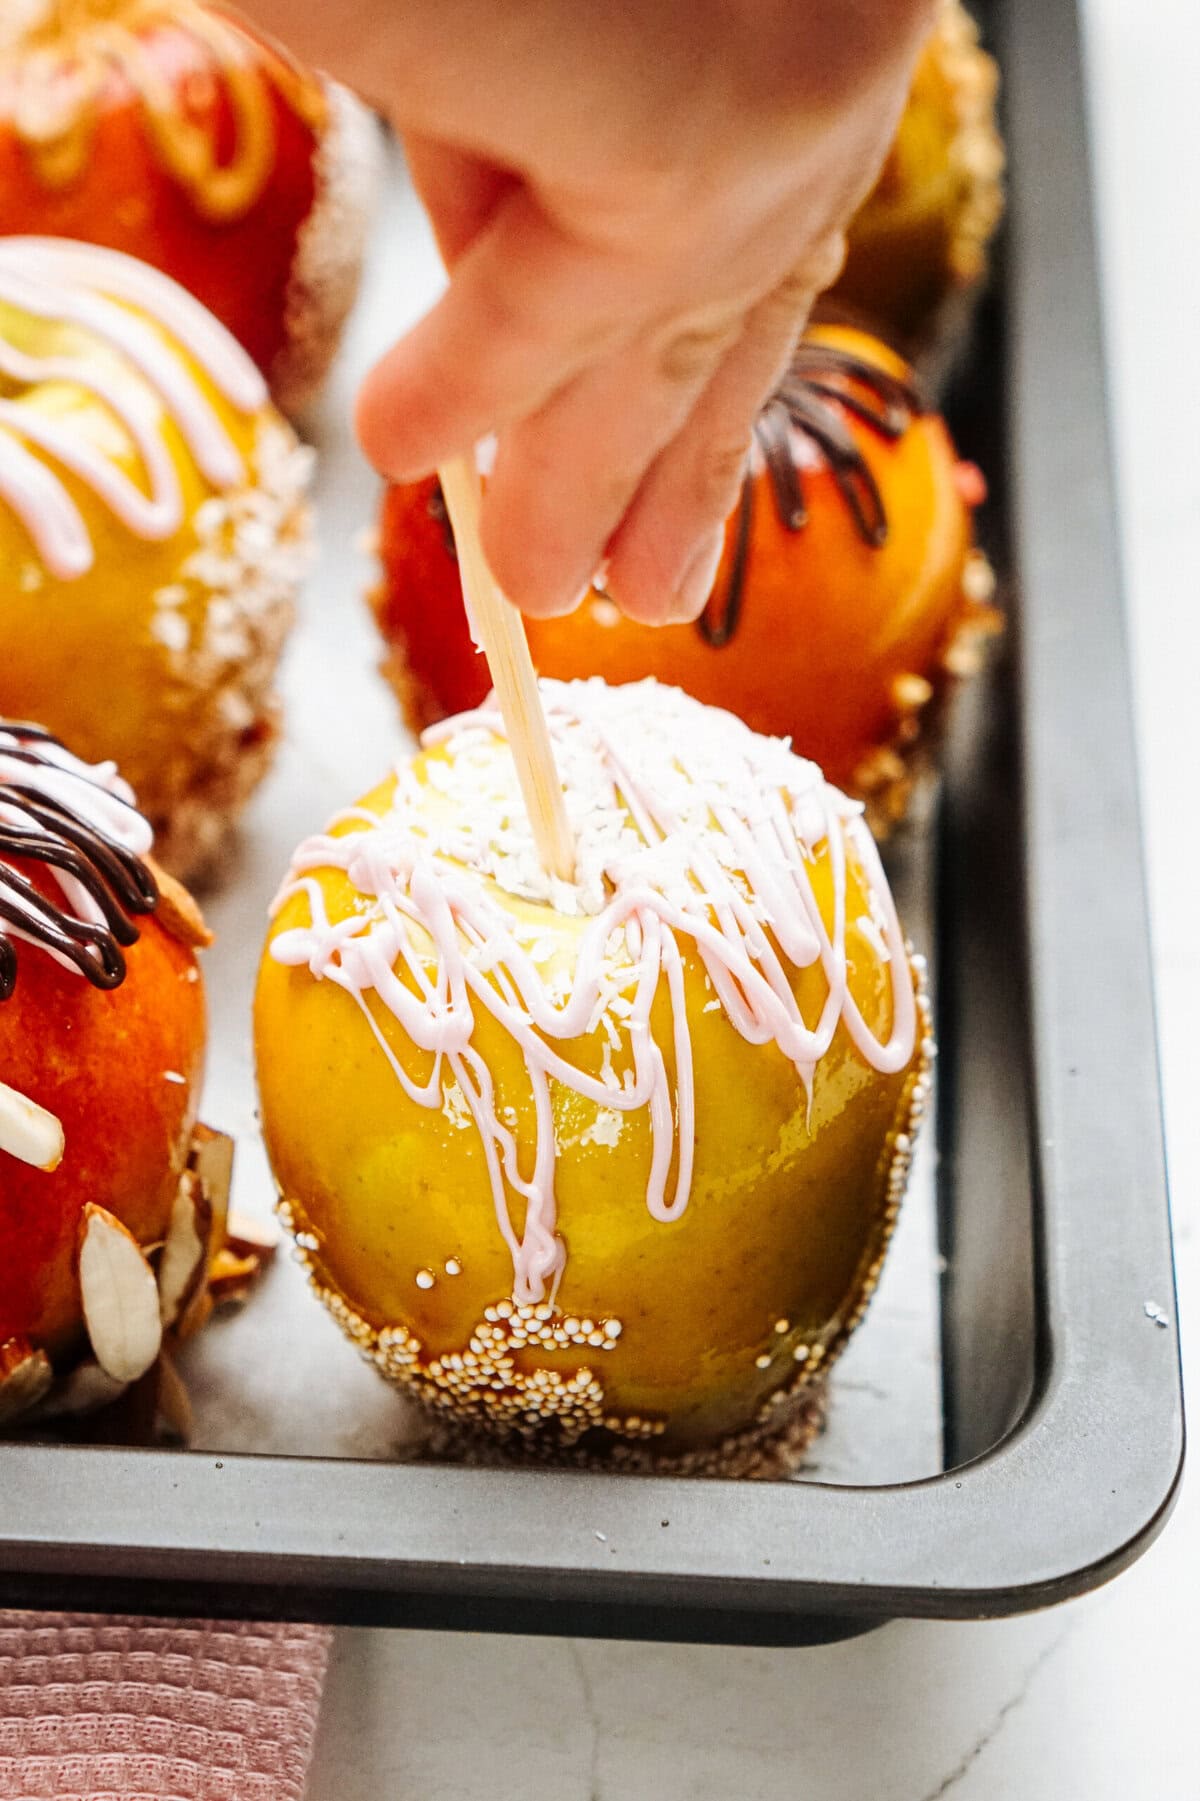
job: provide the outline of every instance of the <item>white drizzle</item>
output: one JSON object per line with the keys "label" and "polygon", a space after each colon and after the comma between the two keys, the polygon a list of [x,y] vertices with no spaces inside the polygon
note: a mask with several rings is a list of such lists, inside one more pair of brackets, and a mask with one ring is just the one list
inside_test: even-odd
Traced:
{"label": "white drizzle", "polygon": [[[917,1011],[903,932],[862,812],[783,741],[761,738],[730,715],[648,680],[617,689],[597,680],[540,684],[577,843],[577,883],[559,883],[538,865],[498,713],[488,705],[429,730],[421,742],[446,754],[400,770],[387,814],[352,808],[298,848],[271,915],[297,894],[306,896],[311,921],[276,934],[271,957],[336,983],[354,997],[405,1093],[423,1108],[442,1109],[444,1081],[456,1081],[480,1135],[500,1229],[512,1253],[516,1300],[538,1303],[557,1288],[566,1253],[556,1230],[551,1080],[616,1114],[648,1109],[652,1146],[645,1204],[656,1220],[677,1220],[689,1202],[695,1132],[692,1049],[684,1002],[683,940],[699,955],[720,1008],[747,1042],[779,1046],[811,1100],[814,1074],[841,1023],[866,1062],[885,1075],[906,1069],[915,1050]],[[873,1035],[850,992],[846,946],[846,850],[852,849],[866,873],[887,952],[893,1019],[886,1041]],[[500,1116],[491,1073],[472,1042],[481,1008],[502,1025],[522,1052],[537,1119],[533,1170],[522,1175],[514,1136]],[[505,891],[583,920],[572,980],[542,973],[538,961],[562,941],[530,928],[505,905]],[[609,1030],[614,1019],[634,1066],[618,1080],[606,1046],[600,1080],[563,1058],[562,1042]],[[367,1003],[372,994],[391,1013],[413,1045],[433,1058],[424,1081],[410,1077],[387,1043]],[[821,964],[829,990],[816,1026],[806,1025],[792,992],[792,972]],[[330,919],[317,871],[343,870],[365,903],[341,920]],[[807,867],[820,844],[827,843],[835,897],[832,929],[825,928]],[[651,1008],[665,983],[673,1018],[674,1088],[650,1028]],[[511,1225],[508,1188],[527,1202],[523,1234]]]}
{"label": "white drizzle", "polygon": [[25,391],[50,382],[72,382],[97,398],[123,428],[141,460],[144,488],[131,479],[97,447],[79,438],[70,420],[37,412],[19,399],[0,399],[0,497],[22,520],[47,570],[60,580],[76,579],[92,568],[95,553],[85,521],[53,464],[77,477],[131,534],[151,542],[170,538],[184,522],[181,486],[158,424],[160,408],[175,423],[200,473],[218,493],[245,483],[247,465],[183,356],[150,324],[152,319],[193,358],[232,407],[249,416],[266,404],[264,379],[236,342],[209,313],[168,277],[118,252],[67,240],[15,236],[0,240],[0,301],[36,319],[73,325],[104,346],[108,354],[35,357],[0,339],[0,377]]}

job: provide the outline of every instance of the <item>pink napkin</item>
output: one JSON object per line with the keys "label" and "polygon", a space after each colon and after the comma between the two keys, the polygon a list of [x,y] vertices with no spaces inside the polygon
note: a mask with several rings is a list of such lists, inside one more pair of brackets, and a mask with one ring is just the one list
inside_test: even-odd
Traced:
{"label": "pink napkin", "polygon": [[309,1625],[155,1620],[80,1614],[0,1611],[0,1801],[302,1801],[313,1743],[330,1640],[329,1629]]}

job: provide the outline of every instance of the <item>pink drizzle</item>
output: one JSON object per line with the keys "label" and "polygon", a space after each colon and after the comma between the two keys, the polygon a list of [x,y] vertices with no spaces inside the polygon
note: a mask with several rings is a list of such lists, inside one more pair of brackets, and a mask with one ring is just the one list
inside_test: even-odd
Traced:
{"label": "pink drizzle", "polygon": [[[701,959],[720,1007],[748,1043],[778,1045],[811,1099],[814,1075],[841,1022],[864,1060],[883,1074],[904,1070],[916,1046],[916,1004],[901,926],[875,848],[858,809],[782,741],[759,738],[734,718],[649,681],[614,690],[597,681],[541,685],[578,846],[579,886],[556,884],[537,867],[498,713],[488,705],[427,731],[423,744],[447,747],[451,769],[429,762],[430,785],[402,767],[387,815],[352,808],[298,848],[271,915],[298,893],[307,898],[311,923],[278,933],[270,946],[273,959],[335,983],[354,997],[405,1093],[420,1106],[441,1110],[445,1066],[462,1091],[482,1143],[500,1229],[513,1257],[515,1299],[537,1302],[556,1289],[566,1254],[556,1228],[551,1080],[618,1114],[648,1108],[653,1141],[645,1204],[658,1221],[679,1219],[689,1201],[695,1133],[692,1048],[684,1001],[683,940]],[[846,857],[851,846],[867,874],[891,978],[894,1024],[886,1041],[872,1034],[849,990],[846,944]],[[491,1073],[472,1044],[478,1008],[497,1019],[518,1046],[528,1071],[537,1125],[533,1169],[522,1173],[515,1139],[498,1115]],[[504,889],[588,918],[565,998],[521,940],[532,933],[506,909]],[[601,1081],[565,1059],[559,1045],[600,1031],[615,997],[620,1042],[632,1050],[633,1070]],[[388,1047],[367,1003],[373,993],[431,1064],[424,1081],[411,1078]],[[829,993],[813,1028],[799,1014],[786,964],[802,970],[821,963]],[[316,870],[341,869],[370,905],[340,920],[330,919]],[[824,926],[807,866],[820,843],[828,842],[835,891],[832,930]],[[675,1085],[650,1029],[651,1006],[664,983],[671,1003]],[[526,1201],[525,1231],[518,1235],[509,1216],[508,1189]],[[329,832],[348,823],[362,828],[336,837]]]}
{"label": "pink drizzle", "polygon": [[[0,240],[0,301],[36,318],[80,327],[125,367],[114,368],[95,355],[33,357],[0,340],[0,375],[26,389],[57,381],[73,383],[96,397],[114,416],[135,446],[145,476],[145,491],[75,431],[71,420],[49,417],[13,400],[0,400],[0,498],[21,518],[47,570],[58,579],[75,579],[91,569],[95,552],[83,517],[52,463],[77,476],[133,535],[150,542],[171,537],[184,521],[183,499],[173,463],[160,434],[159,409],[175,423],[203,477],[219,492],[242,484],[247,476],[245,462],[183,356],[148,322],[153,318],[200,366],[227,402],[247,415],[266,402],[266,387],[256,367],[219,323],[169,278],[118,252],[66,240],[16,237]],[[125,302],[150,316],[143,319],[115,302]],[[130,368],[142,381],[129,381]]]}

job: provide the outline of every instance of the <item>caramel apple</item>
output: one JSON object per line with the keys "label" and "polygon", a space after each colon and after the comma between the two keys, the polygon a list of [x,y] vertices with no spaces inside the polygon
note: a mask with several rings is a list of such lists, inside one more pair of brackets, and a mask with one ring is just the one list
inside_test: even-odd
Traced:
{"label": "caramel apple", "polygon": [[260,373],[213,317],[166,277],[113,251],[51,239],[0,238],[0,564],[6,583],[0,618],[0,711],[43,721],[91,761],[112,756],[132,783],[156,831],[160,858],[177,873],[197,873],[214,857],[244,802],[268,766],[277,730],[274,676],[308,555],[306,492],[311,456],[271,404]]}
{"label": "caramel apple", "polygon": [[577,848],[574,882],[548,877],[539,865],[500,717],[489,707],[427,732],[422,752],[298,850],[276,901],[256,997],[255,1037],[263,1126],[284,1212],[318,1293],[363,1353],[447,1425],[515,1443],[533,1455],[727,1473],[756,1470],[782,1435],[796,1452],[814,1427],[825,1371],[864,1310],[879,1271],[928,1087],[929,1035],[921,984],[861,812],[781,742],[759,738],[733,717],[650,682],[617,689],[596,681],[541,685]]}
{"label": "caramel apple", "polygon": [[988,249],[1003,210],[1004,149],[996,127],[997,65],[980,47],[978,27],[958,0],[942,0],[937,24],[920,59],[897,135],[875,187],[849,224],[845,266],[823,305],[847,308],[913,356],[936,367],[959,336],[964,319],[986,276]]}
{"label": "caramel apple", "polygon": [[[789,376],[760,415],[739,503],[727,524],[725,551],[708,605],[695,625],[643,626],[624,618],[606,596],[593,591],[573,615],[526,623],[534,660],[543,674],[566,679],[596,672],[615,684],[653,676],[735,712],[757,731],[791,738],[796,750],[818,762],[831,780],[868,802],[874,829],[884,829],[905,812],[914,762],[952,678],[976,666],[979,636],[994,627],[990,570],[972,542],[971,510],[984,491],[978,470],[960,462],[941,417],[925,406],[905,364],[876,339],[846,327],[819,327],[805,335]],[[380,539],[383,579],[372,602],[390,653],[384,667],[416,727],[481,701],[487,686],[486,666],[474,652],[462,607],[452,538],[435,484],[390,489],[383,506]]]}
{"label": "caramel apple", "polygon": [[192,0],[23,0],[0,18],[0,234],[38,233],[86,240],[134,255],[174,277],[223,321],[265,374],[279,403],[290,411],[303,402],[323,377],[356,292],[379,152],[374,124],[347,91],[302,69],[229,15]]}
{"label": "caramel apple", "polygon": [[151,831],[112,764],[86,765],[40,728],[0,719],[0,1420],[9,1421],[38,1403],[71,1405],[74,1384],[94,1400],[109,1400],[156,1363],[164,1340],[199,1323],[207,1309],[206,1281],[223,1245],[230,1143],[195,1123],[205,1044],[204,993],[195,951],[209,939],[194,902],[150,858]]}

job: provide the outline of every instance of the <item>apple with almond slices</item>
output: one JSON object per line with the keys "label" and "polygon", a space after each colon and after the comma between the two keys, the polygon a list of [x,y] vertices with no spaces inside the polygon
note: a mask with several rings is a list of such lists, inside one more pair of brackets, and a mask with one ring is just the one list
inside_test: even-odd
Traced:
{"label": "apple with almond slices", "polygon": [[205,995],[196,953],[210,938],[191,897],[150,858],[151,831],[113,765],[84,764],[41,728],[0,720],[0,1422],[54,1404],[110,1400],[156,1365],[166,1338],[185,1336],[210,1310],[209,1279],[225,1258],[230,1140],[196,1123],[205,1048]]}

